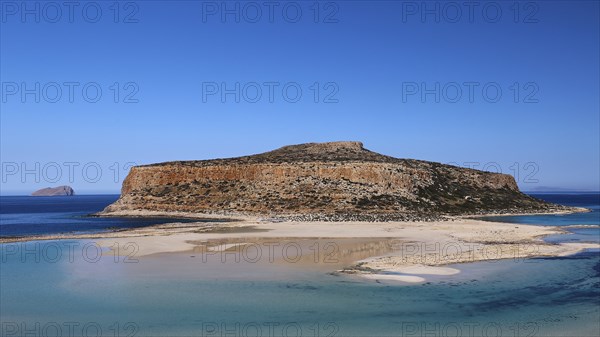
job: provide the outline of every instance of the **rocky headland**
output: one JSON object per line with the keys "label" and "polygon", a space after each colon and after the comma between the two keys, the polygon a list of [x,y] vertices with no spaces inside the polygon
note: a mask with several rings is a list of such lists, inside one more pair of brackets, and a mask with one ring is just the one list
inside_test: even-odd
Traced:
{"label": "rocky headland", "polygon": [[510,175],[487,172],[426,161],[396,158],[369,151],[359,142],[332,142],[328,143],[312,143],[287,146],[265,153],[235,158],[207,160],[167,162],[133,167],[124,182],[119,200],[106,208],[100,215],[109,216],[156,214],[182,214],[191,216],[228,215],[260,216],[298,221],[404,221],[437,220],[449,216],[567,212],[573,209],[539,200],[520,192],[514,178]]}

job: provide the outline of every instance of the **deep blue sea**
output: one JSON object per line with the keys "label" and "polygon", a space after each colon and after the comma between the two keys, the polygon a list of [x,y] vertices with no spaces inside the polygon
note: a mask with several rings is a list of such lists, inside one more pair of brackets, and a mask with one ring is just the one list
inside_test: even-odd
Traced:
{"label": "deep blue sea", "polygon": [[[260,263],[205,263],[196,252],[149,255],[129,260],[124,256],[107,255],[100,258],[82,258],[81,250],[92,242],[88,240],[61,240],[0,245],[0,335],[5,336],[236,336],[416,336],[423,337],[460,336],[600,336],[600,251],[592,250],[565,257],[491,261],[451,265],[462,272],[449,276],[436,276],[421,284],[397,284],[364,280],[301,265]],[[502,217],[502,221],[563,226],[584,225],[588,227],[565,227],[576,234],[556,236],[555,241],[598,242],[600,196],[596,194],[535,195],[550,201],[592,208],[595,212],[558,216],[536,216]],[[12,228],[18,227],[19,213],[24,217],[24,228],[36,223],[34,213],[42,226],[52,227],[63,219],[70,219],[84,227],[87,220],[79,217],[105,207],[99,203],[81,197],[81,206],[61,205],[60,199],[48,200],[49,205],[28,207],[27,202],[44,203],[42,199],[10,199],[12,212],[2,213],[12,221]],[[103,225],[85,230],[100,230]]]}
{"label": "deep blue sea", "polygon": [[[119,195],[77,195],[71,196],[35,197],[31,196],[0,196],[0,237],[10,237],[28,235],[68,233],[92,233],[106,231],[110,229],[142,227],[162,223],[173,222],[172,218],[119,218],[113,217],[107,218],[93,217],[89,215],[100,211],[118,199]],[[191,221],[188,219],[177,219],[177,221]]]}
{"label": "deep blue sea", "polygon": [[508,222],[546,226],[563,226],[573,235],[559,235],[546,237],[545,240],[549,242],[600,242],[600,193],[591,193],[553,194],[547,193],[545,194],[530,194],[534,197],[550,202],[565,205],[579,207],[583,207],[591,210],[591,212],[585,213],[578,213],[559,215],[512,216],[506,216],[488,217],[482,219],[492,221]]}
{"label": "deep blue sea", "polygon": [[494,220],[527,224],[549,225],[556,226],[581,225],[598,225],[600,222],[600,193],[584,193],[562,194],[547,194],[529,194],[534,197],[550,202],[569,206],[584,207],[593,211],[586,213],[577,213],[562,215],[547,215],[525,216],[512,216],[492,217],[486,218],[489,220]]}

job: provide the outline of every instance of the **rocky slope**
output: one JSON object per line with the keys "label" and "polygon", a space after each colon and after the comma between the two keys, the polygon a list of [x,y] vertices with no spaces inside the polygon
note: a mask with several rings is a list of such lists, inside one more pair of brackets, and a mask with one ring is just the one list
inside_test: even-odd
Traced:
{"label": "rocky slope", "polygon": [[33,196],[70,196],[74,195],[74,190],[69,186],[60,186],[52,188],[50,187],[42,189],[36,191],[31,194]]}
{"label": "rocky slope", "polygon": [[102,211],[102,215],[125,214],[143,211],[262,215],[307,220],[430,220],[446,215],[541,212],[554,211],[562,207],[535,199],[520,192],[513,176],[487,172],[424,161],[393,158],[364,149],[361,142],[334,142],[330,143],[313,143],[288,146],[266,153],[236,158],[195,161],[170,162],[133,167],[124,182],[120,199]]}

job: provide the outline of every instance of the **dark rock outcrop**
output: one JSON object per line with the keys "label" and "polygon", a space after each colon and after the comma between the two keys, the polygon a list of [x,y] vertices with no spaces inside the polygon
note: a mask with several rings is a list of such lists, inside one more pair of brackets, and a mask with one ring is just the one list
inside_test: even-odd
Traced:
{"label": "dark rock outcrop", "polygon": [[133,167],[124,182],[120,199],[105,209],[102,214],[144,210],[148,211],[266,215],[302,219],[327,220],[433,220],[445,215],[540,212],[553,211],[563,207],[538,200],[520,192],[513,176],[417,160],[394,158],[366,150],[360,142],[334,142],[330,143],[313,143],[288,146],[266,153],[236,158],[195,161],[170,162]]}

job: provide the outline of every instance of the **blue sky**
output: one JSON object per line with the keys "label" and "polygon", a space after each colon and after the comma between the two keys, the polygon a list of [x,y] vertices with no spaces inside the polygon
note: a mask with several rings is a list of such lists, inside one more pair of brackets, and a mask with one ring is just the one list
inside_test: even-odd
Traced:
{"label": "blue sky", "polygon": [[[476,2],[472,12],[460,2],[426,2],[386,1],[272,2],[272,16],[263,2],[223,2],[179,1],[79,2],[71,14],[62,3],[1,1],[0,45],[2,194],[27,194],[38,188],[69,183],[78,193],[117,193],[129,165],[167,161],[236,156],[267,151],[287,144],[359,139],[371,150],[398,157],[451,163],[513,174],[523,190],[549,189],[600,190],[599,9],[598,1]],[[221,95],[223,89],[235,91],[237,84],[240,92]],[[439,5],[438,18],[430,11]],[[234,13],[239,8],[239,23]]]}

